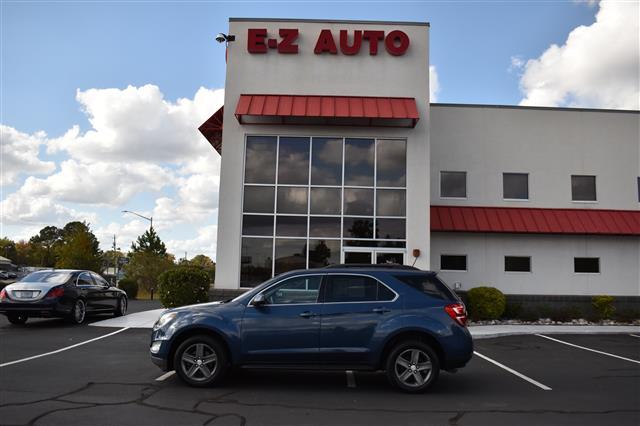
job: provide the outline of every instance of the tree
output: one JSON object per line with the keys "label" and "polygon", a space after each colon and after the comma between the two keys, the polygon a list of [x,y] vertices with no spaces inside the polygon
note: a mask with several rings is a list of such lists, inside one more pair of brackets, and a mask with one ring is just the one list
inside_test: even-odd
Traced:
{"label": "tree", "polygon": [[161,240],[152,226],[150,229],[146,231],[140,236],[138,237],[136,242],[132,243],[131,250],[135,253],[141,252],[152,253],[161,256],[165,256],[167,253],[165,244]]}
{"label": "tree", "polygon": [[9,259],[14,263],[18,262],[17,261],[17,254],[16,245],[14,241],[8,238],[4,237],[5,238],[0,238],[0,255]]}
{"label": "tree", "polygon": [[97,239],[90,229],[88,224],[81,222],[70,222],[63,230],[63,239],[57,248],[57,260],[55,264],[56,268],[75,269],[85,269],[100,272],[102,265],[102,253]]}
{"label": "tree", "polygon": [[20,266],[33,265],[35,264],[34,257],[34,253],[33,246],[28,242],[24,240],[20,240],[15,244],[16,250],[16,258],[14,261],[15,264]]}
{"label": "tree", "polygon": [[62,230],[54,226],[46,226],[40,230],[38,234],[32,237],[29,241],[31,248],[33,266],[54,267],[56,262],[56,251],[57,247],[62,241]]}
{"label": "tree", "polygon": [[189,266],[195,267],[201,269],[208,274],[211,282],[214,282],[215,278],[215,274],[216,266],[215,262],[207,256],[202,254],[194,256],[191,260],[187,262]]}
{"label": "tree", "polygon": [[151,252],[140,251],[130,254],[130,259],[128,264],[123,267],[127,278],[135,280],[139,286],[148,292],[154,291],[157,287],[158,277],[161,273],[174,267],[173,261],[167,256],[159,255]]}

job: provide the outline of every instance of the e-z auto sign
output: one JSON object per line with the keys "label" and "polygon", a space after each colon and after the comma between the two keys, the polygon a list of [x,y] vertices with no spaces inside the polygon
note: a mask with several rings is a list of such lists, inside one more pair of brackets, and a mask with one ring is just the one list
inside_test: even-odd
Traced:
{"label": "e-z auto sign", "polygon": [[[379,45],[383,44],[385,49],[390,55],[397,56],[404,55],[409,47],[411,41],[405,32],[398,30],[394,30],[387,33],[381,30],[340,30],[338,34],[334,34],[330,29],[322,29],[317,37],[313,53],[318,54],[330,54],[357,55],[363,48],[368,51],[369,55],[378,55]],[[270,38],[266,28],[248,28],[247,51],[253,54],[265,54],[271,49],[283,54],[299,54],[299,47],[297,43],[300,29],[295,28],[279,28],[277,38]]]}

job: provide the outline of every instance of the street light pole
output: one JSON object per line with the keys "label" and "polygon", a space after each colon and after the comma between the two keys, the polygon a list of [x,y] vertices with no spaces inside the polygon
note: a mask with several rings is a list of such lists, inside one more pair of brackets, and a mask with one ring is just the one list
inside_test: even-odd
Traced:
{"label": "street light pole", "polygon": [[129,213],[133,214],[150,222],[150,229],[154,228],[153,227],[153,217],[147,217],[133,211],[126,210],[122,210],[122,213]]}

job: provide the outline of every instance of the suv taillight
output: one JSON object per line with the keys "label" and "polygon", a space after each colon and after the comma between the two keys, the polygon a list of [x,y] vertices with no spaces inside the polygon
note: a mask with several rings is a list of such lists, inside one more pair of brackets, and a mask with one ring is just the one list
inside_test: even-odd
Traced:
{"label": "suv taillight", "polygon": [[444,308],[448,315],[461,326],[466,326],[467,318],[467,313],[464,304],[460,303],[448,304],[445,308]]}
{"label": "suv taillight", "polygon": [[0,300],[5,300],[7,297],[7,293],[5,289],[3,288],[0,292]]}
{"label": "suv taillight", "polygon": [[62,297],[64,294],[64,288],[63,286],[59,286],[53,288],[47,293],[46,298],[53,298]]}

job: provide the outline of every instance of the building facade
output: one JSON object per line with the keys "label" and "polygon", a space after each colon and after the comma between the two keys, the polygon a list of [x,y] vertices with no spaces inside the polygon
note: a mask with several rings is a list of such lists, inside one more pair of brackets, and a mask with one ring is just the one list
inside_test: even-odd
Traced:
{"label": "building facade", "polygon": [[462,289],[489,284],[511,294],[587,294],[640,295],[640,116],[638,112],[437,104],[429,103],[429,25],[422,23],[230,19],[224,107],[199,128],[222,156],[218,228],[216,288],[225,289],[248,288],[290,269],[320,267],[334,263],[400,263],[441,271],[442,278]]}

